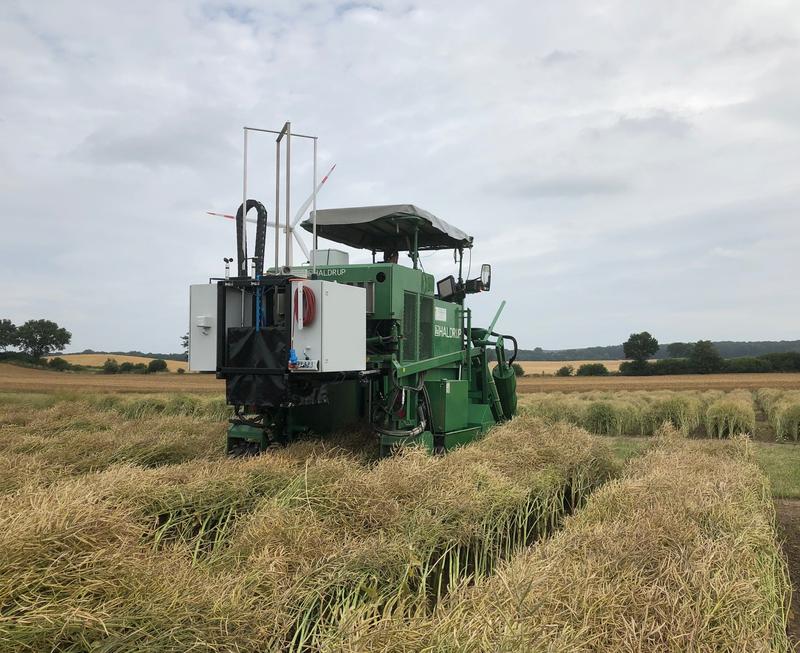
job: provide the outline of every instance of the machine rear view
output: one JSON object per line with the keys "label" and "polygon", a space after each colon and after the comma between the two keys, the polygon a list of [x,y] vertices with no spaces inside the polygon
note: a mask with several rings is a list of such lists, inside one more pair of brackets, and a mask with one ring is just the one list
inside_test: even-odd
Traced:
{"label": "machine rear view", "polygon": [[[433,452],[443,452],[474,439],[516,412],[516,381],[511,366],[516,352],[516,340],[493,332],[498,315],[488,329],[473,328],[470,309],[464,306],[466,295],[491,289],[491,267],[483,265],[478,279],[462,278],[464,251],[472,247],[472,237],[412,204],[316,210],[317,182],[314,178],[310,217],[299,225],[313,235],[313,246],[305,265],[291,265],[291,236],[297,237],[286,205],[286,224],[278,226],[279,174],[276,178],[276,219],[269,223],[266,207],[245,197],[237,214],[237,274],[190,287],[190,371],[214,372],[226,382],[226,401],[235,410],[228,429],[227,449],[232,454],[258,453],[275,444],[284,444],[306,434],[324,437],[326,433],[366,424],[380,441],[382,454],[389,454],[394,447],[411,443],[422,444]],[[434,250],[454,250],[458,272],[437,281],[419,268],[419,252]],[[318,237],[371,252],[372,263],[350,264],[346,252],[318,249]],[[288,123],[278,133],[276,166],[280,165],[281,146],[286,147],[286,181],[288,198],[290,138],[294,136]],[[254,256],[247,256],[246,209],[257,209]],[[264,271],[266,233],[275,227],[275,265]],[[286,258],[279,266],[277,240],[282,230],[286,237]],[[407,253],[411,265],[399,265],[399,253]],[[506,360],[505,341],[513,343],[514,353]],[[497,360],[493,372],[489,368],[492,349]]]}

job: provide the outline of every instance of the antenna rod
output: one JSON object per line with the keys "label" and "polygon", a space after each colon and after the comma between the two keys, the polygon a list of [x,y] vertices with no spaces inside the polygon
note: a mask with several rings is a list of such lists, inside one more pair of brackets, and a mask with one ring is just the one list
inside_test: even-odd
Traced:
{"label": "antenna rod", "polygon": [[281,159],[280,152],[280,135],[276,141],[276,163],[275,168],[276,172],[275,193],[275,264],[274,266],[275,274],[279,274],[279,252],[280,230],[280,215],[279,211],[280,191],[280,163]]}
{"label": "antenna rod", "polygon": [[290,179],[291,171],[290,167],[291,155],[291,124],[288,120],[285,124],[286,134],[286,196],[285,200],[286,218],[286,267],[292,267],[292,254],[290,204]]}
{"label": "antenna rod", "polygon": [[247,242],[246,221],[245,219],[247,211],[247,165],[248,131],[245,127],[243,130],[243,188],[242,211],[241,236],[241,250],[239,254],[239,267],[238,274],[242,276],[247,276]]}
{"label": "antenna rod", "polygon": [[[317,218],[316,214],[317,206],[316,202],[317,194],[317,140],[316,136],[313,140],[313,180],[312,191],[313,195],[312,220],[313,229],[312,236],[312,252],[316,252],[318,244],[317,243]],[[316,274],[316,255],[312,254],[311,258],[312,266],[312,274]]]}

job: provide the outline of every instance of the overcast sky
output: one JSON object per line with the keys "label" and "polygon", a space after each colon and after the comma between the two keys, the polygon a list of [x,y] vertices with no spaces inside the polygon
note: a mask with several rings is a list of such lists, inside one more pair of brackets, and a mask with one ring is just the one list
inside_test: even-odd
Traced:
{"label": "overcast sky", "polygon": [[[523,347],[559,348],[623,342],[630,332],[648,329],[660,340],[800,339],[800,4],[795,0],[524,2],[258,2],[4,2],[0,8],[0,318],[52,318],[73,332],[71,349],[176,351],[188,322],[188,285],[223,273],[222,258],[236,253],[233,222],[205,215],[206,209],[233,213],[241,201],[242,125],[277,128],[290,119],[297,132],[319,135],[320,170],[338,164],[319,200],[320,208],[414,202],[474,236],[473,277],[483,261],[493,264],[493,290],[473,300],[478,323],[488,322],[502,299],[509,301],[499,328],[517,335]],[[251,194],[274,210],[274,139],[262,135],[251,140]],[[297,141],[293,150],[294,208],[310,193],[311,147]],[[423,259],[426,269],[441,277],[454,269],[446,251]]]}

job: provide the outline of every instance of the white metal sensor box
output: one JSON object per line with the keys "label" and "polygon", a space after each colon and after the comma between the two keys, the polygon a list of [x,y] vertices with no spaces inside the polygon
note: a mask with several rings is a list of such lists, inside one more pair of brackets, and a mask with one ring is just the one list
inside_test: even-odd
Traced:
{"label": "white metal sensor box", "polygon": [[[190,313],[189,336],[189,372],[212,372],[217,370],[217,348],[218,286],[214,284],[196,284],[190,286]],[[228,326],[240,326],[252,324],[252,310],[249,302],[245,301],[244,314],[242,308],[243,295],[241,291],[231,288],[225,288],[226,298],[226,322]]]}
{"label": "white metal sensor box", "polygon": [[343,251],[335,249],[317,249],[310,252],[310,262],[312,265],[325,266],[340,266],[349,264],[349,254]]}
{"label": "white metal sensor box", "polygon": [[[292,313],[292,345],[298,360],[295,370],[324,372],[359,371],[366,369],[366,293],[364,288],[322,280],[298,280],[291,282],[293,303],[297,305]],[[314,295],[314,318],[307,324],[303,323],[301,307],[301,286],[307,286]]]}
{"label": "white metal sensor box", "polygon": [[217,332],[216,328],[217,314],[217,286],[212,284],[190,285],[190,314],[189,337],[189,371],[216,371],[217,345]]}

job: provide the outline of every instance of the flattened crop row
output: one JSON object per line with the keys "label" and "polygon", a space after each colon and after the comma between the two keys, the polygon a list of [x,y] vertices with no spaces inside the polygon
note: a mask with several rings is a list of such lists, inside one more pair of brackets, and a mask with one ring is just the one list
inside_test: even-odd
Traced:
{"label": "flattened crop row", "polygon": [[164,650],[312,650],[356,608],[370,614],[424,615],[455,587],[490,574],[498,564],[549,531],[596,486],[606,480],[614,468],[608,450],[587,434],[566,425],[551,426],[523,417],[495,430],[484,440],[440,458],[414,451],[371,465],[333,450],[309,458],[292,451],[245,461],[201,460],[149,469],[115,464],[103,471],[38,485],[24,485],[0,498],[0,639],[4,651]]}
{"label": "flattened crop row", "polygon": [[324,650],[351,651],[460,651],[467,652],[663,651],[667,652],[766,651],[784,652],[791,649],[785,631],[790,592],[787,570],[774,529],[774,510],[766,477],[749,460],[749,443],[741,437],[728,442],[686,441],[670,437],[641,459],[633,461],[622,478],[604,485],[555,536],[501,565],[494,575],[451,595],[431,617],[375,616],[354,610],[324,642]]}

